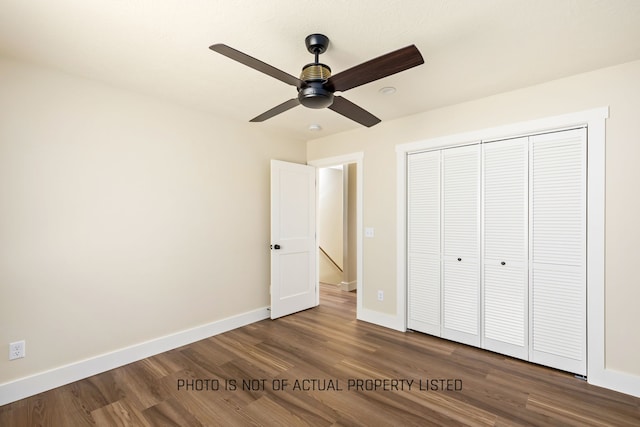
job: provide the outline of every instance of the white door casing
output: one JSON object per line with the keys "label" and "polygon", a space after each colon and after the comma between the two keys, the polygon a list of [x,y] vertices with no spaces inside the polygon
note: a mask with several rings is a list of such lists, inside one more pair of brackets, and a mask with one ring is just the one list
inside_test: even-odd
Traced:
{"label": "white door casing", "polygon": [[[379,312],[363,308],[363,285],[364,281],[363,268],[363,195],[364,169],[364,156],[363,152],[355,152],[334,157],[311,160],[307,163],[316,168],[322,168],[348,164],[356,164],[356,170],[356,243],[356,315],[357,319],[386,326],[395,329],[404,331],[404,327],[386,323],[387,317],[381,317]],[[398,298],[398,304],[404,306],[405,300],[403,296]]]}
{"label": "white door casing", "polygon": [[[587,381],[591,384],[611,389],[636,396],[640,396],[640,382],[635,376],[608,368],[605,362],[605,237],[605,169],[606,121],[609,117],[609,106],[525,121],[401,144],[396,147],[397,159],[397,190],[398,194],[397,213],[397,262],[399,266],[406,266],[406,170],[406,159],[408,154],[428,150],[456,146],[472,141],[481,140],[486,142],[556,130],[587,126],[586,173],[586,214],[588,218],[586,225],[587,317],[588,321],[587,336]],[[406,329],[406,293],[407,273],[405,268],[397,268],[398,291],[403,303],[398,305],[398,321],[403,320]]]}
{"label": "white door casing", "polygon": [[271,165],[271,318],[274,319],[319,305],[319,298],[317,282],[316,233],[316,169],[311,166],[272,160]]}

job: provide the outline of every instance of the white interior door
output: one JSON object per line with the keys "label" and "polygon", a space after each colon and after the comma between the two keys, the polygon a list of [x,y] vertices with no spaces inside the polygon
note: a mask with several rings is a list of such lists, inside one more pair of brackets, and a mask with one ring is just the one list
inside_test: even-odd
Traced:
{"label": "white interior door", "polygon": [[310,166],[273,160],[271,164],[271,319],[277,318],[316,306],[319,302],[317,269],[316,214],[316,169]]}
{"label": "white interior door", "polygon": [[539,135],[531,137],[530,182],[531,219],[530,224],[530,276],[531,320],[530,361],[586,376],[586,166],[586,128]]}
{"label": "white interior door", "polygon": [[441,150],[417,153],[408,156],[407,171],[407,272],[408,293],[407,306],[408,311],[407,324],[408,328],[438,336],[441,335],[441,190]]}
{"label": "white interior door", "polygon": [[479,220],[480,198],[480,146],[478,144],[442,150],[442,189],[443,193],[442,204],[443,241],[442,300],[442,337],[474,346],[480,346],[480,282],[479,278],[480,226]]}
{"label": "white interior door", "polygon": [[481,265],[483,289],[482,295],[483,341],[483,348],[527,360],[528,358],[528,169],[528,137],[482,144],[483,172],[482,214],[484,237],[482,241],[483,256]]}

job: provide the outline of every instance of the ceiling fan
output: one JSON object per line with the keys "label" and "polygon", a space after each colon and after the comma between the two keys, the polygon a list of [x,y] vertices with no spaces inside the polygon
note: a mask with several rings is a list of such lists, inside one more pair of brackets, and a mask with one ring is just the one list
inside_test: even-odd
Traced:
{"label": "ceiling fan", "polygon": [[329,38],[321,34],[311,34],[305,38],[306,49],[315,56],[315,61],[303,67],[300,78],[295,77],[274,67],[224,44],[215,44],[209,47],[212,50],[297,88],[298,96],[287,101],[269,110],[250,120],[252,122],[262,122],[301,104],[306,107],[315,109],[328,108],[365,126],[370,127],[380,122],[379,118],[341,96],[333,94],[337,92],[343,92],[348,90],[423,64],[424,60],[418,49],[413,45],[391,52],[348,69],[332,76],[330,67],[319,62],[319,55],[325,52],[329,45]]}

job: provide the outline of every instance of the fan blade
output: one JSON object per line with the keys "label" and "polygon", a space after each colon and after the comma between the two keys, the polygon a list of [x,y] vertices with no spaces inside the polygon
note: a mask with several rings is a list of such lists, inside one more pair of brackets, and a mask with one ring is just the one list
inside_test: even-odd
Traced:
{"label": "fan blade", "polygon": [[243,64],[277,79],[287,84],[301,88],[303,82],[299,79],[270,65],[223,44],[215,44],[209,47],[210,49],[227,57]]}
{"label": "fan blade", "polygon": [[298,98],[293,98],[273,108],[250,120],[250,122],[261,122],[266,120],[288,110],[300,104]]}
{"label": "fan blade", "polygon": [[328,108],[367,127],[373,126],[381,121],[380,119],[343,97],[339,96],[334,96],[333,103]]}
{"label": "fan blade", "polygon": [[424,63],[424,59],[415,45],[411,45],[363,63],[341,72],[329,78],[327,85],[336,91],[345,91],[362,85],[397,73],[422,64]]}

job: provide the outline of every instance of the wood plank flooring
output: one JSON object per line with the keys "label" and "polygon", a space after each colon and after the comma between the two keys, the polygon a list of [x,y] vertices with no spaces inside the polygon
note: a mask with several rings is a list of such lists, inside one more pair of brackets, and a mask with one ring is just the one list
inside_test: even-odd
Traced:
{"label": "wood plank flooring", "polygon": [[414,425],[529,426],[562,425],[585,426],[640,426],[640,399],[593,386],[568,374],[418,333],[402,333],[355,320],[355,294],[340,291],[329,285],[322,285],[321,306],[274,321],[265,320],[13,403],[0,407],[0,426],[285,426],[409,426]]}

